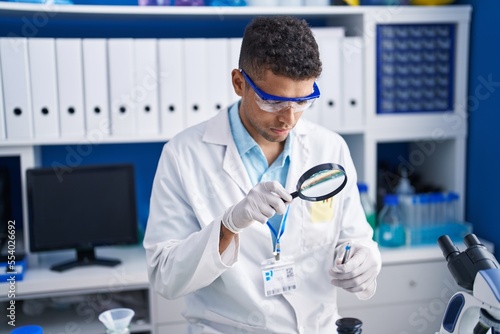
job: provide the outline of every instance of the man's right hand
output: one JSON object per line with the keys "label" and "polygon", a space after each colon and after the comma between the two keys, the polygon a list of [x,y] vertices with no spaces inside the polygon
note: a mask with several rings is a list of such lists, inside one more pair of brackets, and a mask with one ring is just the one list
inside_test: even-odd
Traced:
{"label": "man's right hand", "polygon": [[246,197],[238,203],[228,209],[222,218],[222,222],[227,229],[236,234],[256,221],[265,224],[275,213],[284,214],[286,210],[286,206],[285,202],[292,202],[292,197],[283,187],[279,182],[276,181],[260,182],[253,188],[250,191]]}

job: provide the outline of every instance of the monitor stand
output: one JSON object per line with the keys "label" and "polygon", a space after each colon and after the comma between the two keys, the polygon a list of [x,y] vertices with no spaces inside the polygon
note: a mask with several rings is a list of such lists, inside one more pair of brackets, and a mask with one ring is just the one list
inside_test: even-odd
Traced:
{"label": "monitor stand", "polygon": [[117,259],[96,258],[94,248],[89,249],[76,249],[77,255],[77,259],[67,262],[59,264],[53,265],[50,269],[54,271],[60,272],[80,266],[84,266],[97,265],[113,267],[121,263],[121,260]]}

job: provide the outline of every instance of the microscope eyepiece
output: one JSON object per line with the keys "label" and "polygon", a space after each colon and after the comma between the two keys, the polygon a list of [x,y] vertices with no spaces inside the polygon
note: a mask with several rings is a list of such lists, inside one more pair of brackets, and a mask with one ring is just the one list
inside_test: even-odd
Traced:
{"label": "microscope eyepiece", "polygon": [[447,234],[438,238],[438,243],[447,262],[448,262],[447,266],[458,285],[466,289],[471,290],[473,289],[473,284],[477,273],[481,270],[493,268],[499,268],[500,266],[495,258],[479,240],[474,234],[469,234],[464,237],[464,244],[468,247],[461,253]]}
{"label": "microscope eyepiece", "polygon": [[474,246],[480,246],[478,245],[484,246],[479,240],[475,234],[469,234],[464,237],[464,243],[467,248]]}
{"label": "microscope eyepiece", "polygon": [[460,254],[460,252],[448,235],[444,235],[438,238],[438,244],[443,254],[443,255],[449,263],[450,259]]}

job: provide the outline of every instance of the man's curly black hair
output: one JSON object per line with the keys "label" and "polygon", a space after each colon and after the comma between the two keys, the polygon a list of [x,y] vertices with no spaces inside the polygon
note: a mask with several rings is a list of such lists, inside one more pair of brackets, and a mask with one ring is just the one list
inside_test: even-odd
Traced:
{"label": "man's curly black hair", "polygon": [[307,22],[303,19],[290,16],[275,16],[273,17],[257,17],[246,27],[240,52],[239,67],[245,70],[254,80],[258,80],[266,70],[270,70],[276,75],[282,75],[297,80],[303,80],[320,77],[322,66],[317,43]]}

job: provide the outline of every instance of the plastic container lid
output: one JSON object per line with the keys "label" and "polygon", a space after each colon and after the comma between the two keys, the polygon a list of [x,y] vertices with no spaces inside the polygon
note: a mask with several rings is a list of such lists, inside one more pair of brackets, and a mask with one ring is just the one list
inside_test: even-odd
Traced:
{"label": "plastic container lid", "polygon": [[398,200],[398,196],[394,194],[386,194],[384,198],[384,203],[387,205],[393,206],[394,205],[398,205],[399,201]]}
{"label": "plastic container lid", "polygon": [[359,192],[367,192],[368,190],[368,186],[364,183],[358,183],[357,185]]}
{"label": "plastic container lid", "polygon": [[42,327],[35,325],[30,325],[26,326],[20,327],[11,331],[11,334],[43,334],[43,330]]}
{"label": "plastic container lid", "polygon": [[432,203],[440,203],[444,201],[444,196],[440,193],[433,193],[429,194],[429,202]]}
{"label": "plastic container lid", "polygon": [[427,194],[420,194],[418,197],[421,204],[429,204],[430,200],[429,195]]}

